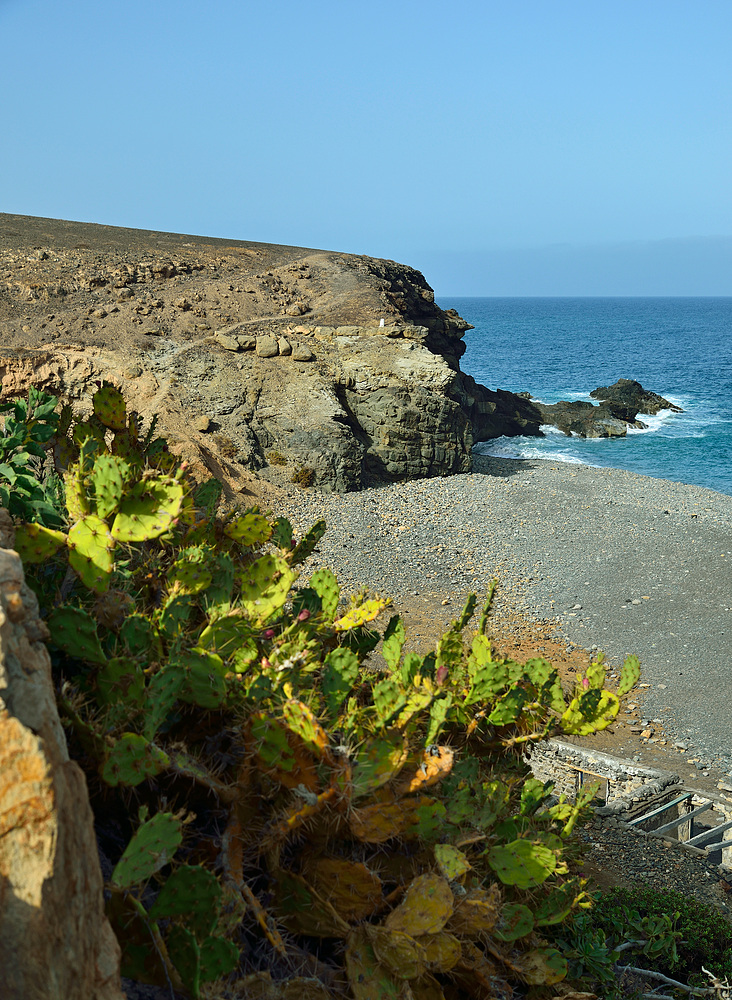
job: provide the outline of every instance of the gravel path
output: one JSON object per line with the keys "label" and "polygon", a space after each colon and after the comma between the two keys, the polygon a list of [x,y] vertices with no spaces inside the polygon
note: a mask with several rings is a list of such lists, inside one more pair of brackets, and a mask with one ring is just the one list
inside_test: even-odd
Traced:
{"label": "gravel path", "polygon": [[334,568],[345,593],[364,585],[393,597],[398,607],[422,603],[447,622],[469,590],[484,591],[494,575],[500,577],[501,589],[495,610],[499,617],[515,609],[530,618],[556,620],[558,633],[579,646],[603,649],[613,662],[633,652],[642,660],[644,688],[638,698],[647,717],[659,717],[670,736],[692,740],[705,764],[730,771],[732,762],[732,498],[703,488],[643,477],[626,471],[532,460],[507,460],[476,456],[473,474],[397,484],[344,495],[299,491],[280,505],[300,529],[322,516],[330,526],[315,560]]}

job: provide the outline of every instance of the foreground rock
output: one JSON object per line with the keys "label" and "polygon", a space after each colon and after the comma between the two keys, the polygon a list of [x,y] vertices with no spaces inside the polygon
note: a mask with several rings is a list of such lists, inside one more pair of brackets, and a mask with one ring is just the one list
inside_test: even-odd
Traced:
{"label": "foreground rock", "polygon": [[533,404],[511,393],[488,390],[459,370],[468,324],[452,310],[441,310],[421,273],[391,261],[291,247],[225,241],[0,215],[0,259],[5,271],[5,288],[0,290],[0,382],[5,393],[23,391],[30,384],[59,389],[83,411],[100,378],[115,382],[144,418],[159,414],[161,427],[185,457],[200,461],[236,489],[248,470],[276,482],[294,480],[341,492],[373,483],[466,472],[471,468],[473,442],[490,437],[539,433],[541,415]]}
{"label": "foreground rock", "polygon": [[549,405],[531,401],[541,414],[541,423],[556,427],[568,435],[572,434],[590,438],[626,436],[629,427],[643,430],[647,425],[637,418],[639,413],[653,415],[665,409],[675,412],[684,412],[681,408],[656,393],[647,390],[636,380],[620,379],[610,387],[601,387],[591,391],[590,396],[602,401],[596,406],[586,401],[563,401]]}
{"label": "foreground rock", "polygon": [[9,547],[13,529],[5,511],[0,510],[0,631],[0,994],[4,1000],[124,1000],[119,979],[119,946],[104,915],[101,873],[85,779],[79,766],[70,760],[55,704],[49,656],[44,644],[45,626],[39,619],[36,598],[25,585],[20,559]]}

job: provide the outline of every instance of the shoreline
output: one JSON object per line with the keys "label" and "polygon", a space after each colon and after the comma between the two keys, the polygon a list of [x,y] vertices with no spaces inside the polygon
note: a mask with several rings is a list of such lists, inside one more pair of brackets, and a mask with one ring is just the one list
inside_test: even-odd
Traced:
{"label": "shoreline", "polygon": [[431,642],[458,613],[468,592],[484,593],[493,577],[500,579],[494,610],[494,629],[508,642],[534,628],[571,654],[601,648],[615,664],[631,652],[642,660],[644,689],[638,691],[639,715],[673,740],[687,740],[715,776],[732,770],[732,679],[726,666],[732,645],[732,497],[705,488],[647,477],[621,470],[534,459],[506,459],[475,455],[474,472],[440,479],[416,480],[344,495],[288,490],[277,505],[301,529],[323,516],[330,527],[304,575],[322,563],[334,569],[345,594],[363,585],[393,597],[395,605],[415,627],[414,643]]}

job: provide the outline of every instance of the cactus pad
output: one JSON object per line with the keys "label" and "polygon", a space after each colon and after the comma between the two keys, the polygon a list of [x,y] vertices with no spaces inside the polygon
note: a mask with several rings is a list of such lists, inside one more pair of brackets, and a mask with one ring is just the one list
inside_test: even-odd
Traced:
{"label": "cactus pad", "polygon": [[628,656],[625,661],[621,670],[620,679],[616,695],[621,696],[627,693],[637,684],[640,677],[640,664],[638,660],[635,656]]}
{"label": "cactus pad", "polygon": [[226,696],[225,668],[220,657],[215,654],[201,650],[184,653],[170,659],[170,667],[181,673],[183,679],[177,695],[183,701],[198,705],[203,708],[213,709],[220,707]]}
{"label": "cactus pad", "polygon": [[126,542],[138,542],[157,538],[171,527],[173,520],[180,514],[183,498],[183,488],[181,484],[161,476],[158,480],[145,480],[136,484],[126,495],[113,522],[111,532],[115,540]]}
{"label": "cactus pad", "polygon": [[140,703],[143,697],[145,689],[145,679],[142,670],[137,662],[128,658],[115,658],[109,660],[102,668],[97,676],[98,698],[103,704],[116,705],[120,703],[134,707]]}
{"label": "cactus pad", "polygon": [[328,709],[332,716],[337,715],[347,695],[351,693],[359,674],[359,664],[357,656],[349,649],[342,647],[338,647],[327,654],[322,674],[321,685]]}
{"label": "cactus pad", "polygon": [[143,734],[146,739],[152,740],[172,709],[178,697],[180,689],[184,682],[184,677],[182,673],[172,669],[158,671],[153,675],[148,684],[145,708],[145,720]]}
{"label": "cactus pad", "polygon": [[164,884],[149,913],[151,919],[156,920],[167,917],[187,916],[186,926],[193,931],[200,942],[210,935],[217,921],[222,892],[220,885],[213,873],[200,866],[184,865],[174,871]]}
{"label": "cactus pad", "polygon": [[84,585],[97,593],[104,593],[109,587],[111,574],[114,562],[113,554],[114,542],[106,522],[95,515],[87,515],[72,526],[69,532],[67,542],[69,549],[69,563],[79,575]]}
{"label": "cactus pad", "polygon": [[96,501],[96,511],[99,517],[106,519],[117,510],[122,500],[125,484],[129,478],[130,468],[128,464],[117,456],[102,454],[96,459],[92,473],[92,480]]}
{"label": "cactus pad", "polygon": [[250,738],[255,754],[255,759],[258,766],[267,776],[288,788],[296,788],[301,784],[308,788],[314,788],[317,782],[313,759],[303,748],[297,746],[297,738],[287,731],[282,723],[269,717],[268,713],[256,712],[251,714],[250,727]]}
{"label": "cactus pad", "polygon": [[305,703],[295,700],[288,700],[283,707],[284,725],[293,733],[298,736],[307,749],[316,756],[322,756],[328,745],[328,738],[327,734],[318,721],[311,709]]}
{"label": "cactus pad", "polygon": [[49,559],[61,548],[66,544],[66,536],[63,532],[47,528],[37,523],[20,524],[16,529],[15,540],[15,548],[23,563],[42,563]]}
{"label": "cactus pad", "polygon": [[269,540],[272,534],[272,526],[264,516],[256,513],[247,513],[227,523],[223,532],[230,538],[245,547],[260,545]]}
{"label": "cactus pad", "polygon": [[170,569],[167,576],[167,580],[170,587],[177,587],[182,593],[194,595],[207,588],[212,582],[212,573],[206,564],[207,552],[202,546],[192,546],[182,550]]}
{"label": "cactus pad", "polygon": [[217,936],[209,936],[201,943],[199,960],[200,964],[200,976],[201,982],[213,982],[230,973],[236,968],[240,959],[240,950],[234,943]]}
{"label": "cactus pad", "polygon": [[126,427],[126,404],[121,392],[110,384],[105,382],[103,386],[95,392],[92,399],[95,417],[106,427],[115,431],[123,431]]}
{"label": "cactus pad", "polygon": [[352,609],[339,619],[334,622],[334,627],[336,631],[347,631],[362,626],[367,623],[372,621],[383,611],[386,606],[386,602],[382,599],[372,599],[366,601],[357,607]]}
{"label": "cactus pad", "polygon": [[110,750],[102,768],[102,777],[110,786],[123,785],[136,786],[148,778],[156,775],[169,766],[170,762],[168,755],[140,735],[128,733],[122,736]]}
{"label": "cactus pad", "polygon": [[566,977],[568,969],[567,963],[563,956],[555,948],[535,948],[526,952],[511,955],[510,959],[504,957],[504,962],[514,971],[518,973],[527,984],[540,986],[545,985],[553,985],[561,981]]}
{"label": "cactus pad", "polygon": [[578,735],[589,735],[594,732],[602,730],[611,725],[617,716],[620,705],[618,697],[609,691],[590,688],[578,697],[573,698],[560,720],[565,734]]}
{"label": "cactus pad", "polygon": [[56,608],[51,614],[48,622],[53,643],[73,658],[96,664],[105,664],[107,659],[98,637],[96,624],[88,613],[79,608],[68,607]]}
{"label": "cactus pad", "polygon": [[321,858],[307,866],[306,874],[314,888],[323,899],[330,903],[342,919],[354,922],[366,919],[383,900],[381,879],[369,870],[365,864],[338,858]]}
{"label": "cactus pad", "polygon": [[251,618],[260,622],[264,622],[283,607],[291,586],[295,579],[295,574],[284,559],[268,552],[242,571],[240,575],[241,599],[242,607]]}
{"label": "cactus pad", "polygon": [[393,616],[390,620],[384,634],[382,649],[382,654],[392,672],[396,672],[401,658],[402,649],[406,636],[405,628],[399,616]]}
{"label": "cactus pad", "polygon": [[276,910],[279,918],[291,931],[317,937],[345,937],[349,930],[348,924],[341,918],[331,904],[321,899],[312,887],[299,875],[281,870],[276,874]]}
{"label": "cactus pad", "polygon": [[309,585],[320,597],[322,610],[329,620],[334,620],[340,599],[340,589],[335,574],[325,567],[321,567],[312,575]]}
{"label": "cactus pad", "polygon": [[502,908],[497,922],[492,932],[493,936],[502,942],[512,942],[531,933],[534,927],[534,919],[531,911],[527,906],[517,903],[507,903]]}
{"label": "cactus pad", "polygon": [[503,883],[509,885],[515,885],[522,889],[529,889],[542,883],[556,870],[557,860],[555,852],[542,844],[523,839],[518,839],[504,845],[494,846],[488,853],[488,862]]}
{"label": "cactus pad", "polygon": [[428,873],[419,876],[411,883],[401,904],[389,914],[384,922],[384,926],[389,930],[398,931],[414,936],[426,934],[436,934],[443,930],[453,911],[454,899],[449,885],[445,879],[435,874]]}
{"label": "cactus pad", "polygon": [[407,760],[407,745],[404,736],[399,732],[392,730],[379,737],[373,738],[365,743],[359,752],[354,763],[353,774],[353,793],[355,799],[382,786],[398,774]]}
{"label": "cactus pad", "polygon": [[447,926],[448,930],[461,936],[476,937],[482,933],[491,932],[499,919],[501,908],[501,892],[499,887],[494,884],[487,890],[478,888],[471,890],[459,900]]}
{"label": "cactus pad", "polygon": [[435,859],[443,877],[449,881],[458,880],[470,870],[471,866],[465,854],[457,848],[450,844],[436,844],[434,848]]}
{"label": "cactus pad", "polygon": [[430,971],[443,973],[448,971],[455,966],[462,956],[462,948],[459,939],[447,931],[443,931],[438,933],[419,936],[417,939],[423,950],[425,960],[427,967]]}
{"label": "cactus pad", "polygon": [[426,965],[424,952],[420,944],[411,936],[401,931],[365,924],[364,927],[375,954],[380,963],[397,979],[412,980],[418,978],[426,972]]}
{"label": "cactus pad", "polygon": [[193,934],[187,928],[174,924],[168,931],[166,944],[169,956],[179,975],[183,984],[194,1000],[200,1000],[200,948]]}
{"label": "cactus pad", "polygon": [[114,888],[128,889],[132,886],[146,882],[153,874],[169,863],[182,841],[182,821],[171,813],[161,812],[143,823],[133,836],[112,873],[111,884]]}
{"label": "cactus pad", "polygon": [[365,927],[360,927],[352,930],[348,937],[345,957],[348,980],[355,1000],[399,1000],[403,997],[402,984],[393,977],[381,964],[377,958]]}
{"label": "cactus pad", "polygon": [[314,551],[326,530],[326,526],[325,521],[319,520],[309,529],[292,551],[290,559],[291,564],[295,565],[305,561]]}
{"label": "cactus pad", "polygon": [[398,796],[411,794],[438,783],[449,774],[452,768],[454,759],[454,751],[448,746],[437,746],[433,744],[423,752],[417,764],[404,770],[396,787],[395,792]]}

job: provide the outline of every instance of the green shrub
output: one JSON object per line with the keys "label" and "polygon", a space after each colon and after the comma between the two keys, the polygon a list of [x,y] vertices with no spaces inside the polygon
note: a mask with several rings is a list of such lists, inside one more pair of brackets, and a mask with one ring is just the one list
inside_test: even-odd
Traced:
{"label": "green shrub", "polygon": [[314,484],[315,478],[315,471],[311,468],[307,466],[297,466],[293,473],[290,481],[295,484],[304,487],[308,487]]}
{"label": "green shrub", "polygon": [[43,464],[58,427],[59,418],[56,412],[57,398],[30,387],[27,400],[17,399],[0,404],[0,413],[6,413],[0,433],[0,504],[14,516],[27,521],[39,522],[49,527],[60,527],[63,523],[63,493],[59,477],[44,470]]}
{"label": "green shrub", "polygon": [[631,889],[616,887],[601,895],[592,912],[593,925],[617,942],[633,935],[633,927],[640,920],[650,920],[672,915],[674,929],[679,935],[676,953],[642,954],[634,958],[635,963],[682,979],[698,973],[697,984],[706,986],[710,985],[701,974],[701,965],[720,976],[728,975],[732,969],[732,925],[719,912],[697,900],[672,890],[660,890],[645,886]]}
{"label": "green shrub", "polygon": [[283,466],[287,464],[287,459],[279,450],[273,450],[268,452],[266,456],[267,462],[271,465]]}

